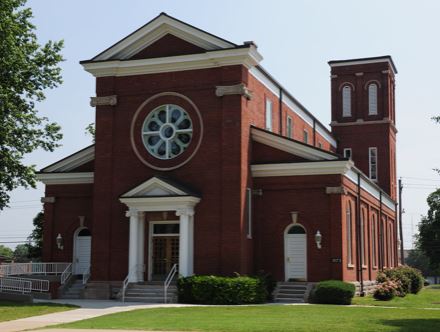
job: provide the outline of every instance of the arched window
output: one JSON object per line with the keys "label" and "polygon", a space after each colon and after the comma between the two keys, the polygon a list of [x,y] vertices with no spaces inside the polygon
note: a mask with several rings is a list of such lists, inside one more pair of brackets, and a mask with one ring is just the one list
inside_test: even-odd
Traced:
{"label": "arched window", "polygon": [[367,265],[366,253],[365,246],[365,219],[366,221],[365,214],[365,209],[362,209],[360,224],[360,237],[362,264],[363,265]]}
{"label": "arched window", "polygon": [[352,115],[351,112],[351,99],[352,89],[349,85],[345,85],[342,90],[342,113],[343,117],[349,117]]}
{"label": "arched window", "polygon": [[306,234],[305,229],[302,227],[298,225],[294,225],[288,230],[288,234]]}
{"label": "arched window", "polygon": [[372,228],[372,260],[373,266],[377,266],[377,248],[376,250],[377,242],[377,227],[376,216],[374,213],[372,216],[371,230]]}
{"label": "arched window", "polygon": [[377,84],[373,83],[368,85],[368,103],[369,115],[376,115],[378,114],[377,109]]}
{"label": "arched window", "polygon": [[347,248],[347,261],[349,265],[352,265],[353,261],[352,260],[352,211],[351,204],[349,201],[346,206],[346,228]]}

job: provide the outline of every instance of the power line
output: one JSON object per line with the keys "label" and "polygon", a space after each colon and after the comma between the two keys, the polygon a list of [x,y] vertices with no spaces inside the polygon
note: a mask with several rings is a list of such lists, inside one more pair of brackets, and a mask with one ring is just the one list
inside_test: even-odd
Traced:
{"label": "power line", "polygon": [[425,178],[419,177],[409,177],[401,176],[400,178],[408,179],[412,179],[426,181],[433,181],[440,182],[440,179]]}

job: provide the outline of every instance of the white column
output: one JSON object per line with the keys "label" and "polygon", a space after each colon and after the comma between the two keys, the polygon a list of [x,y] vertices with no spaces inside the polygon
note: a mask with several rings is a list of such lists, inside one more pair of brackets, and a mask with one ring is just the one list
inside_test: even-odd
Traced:
{"label": "white column", "polygon": [[134,269],[135,269],[138,262],[138,230],[139,220],[138,222],[139,217],[138,210],[131,208],[126,212],[126,216],[130,218],[129,242],[129,257],[128,272],[130,275],[129,282],[137,282],[138,276],[134,273],[129,273]]}
{"label": "white column", "polygon": [[193,275],[194,274],[193,270],[194,254],[194,212],[193,214],[189,216],[189,262],[188,271],[189,275]]}
{"label": "white column", "polygon": [[190,224],[190,220],[194,214],[194,210],[191,208],[185,208],[176,210],[176,215],[180,217],[180,225],[179,248],[179,274],[185,277],[191,275],[193,270],[192,265],[193,258],[190,257],[192,252],[191,248],[192,246],[191,242],[192,237]]}
{"label": "white column", "polygon": [[139,266],[138,275],[138,282],[144,282],[144,275],[145,267],[144,269],[145,264],[144,259],[144,252],[145,246],[144,241],[145,235],[144,237],[145,231],[145,225],[144,212],[140,212],[139,214],[138,229],[138,250],[137,252],[138,256],[138,260],[137,265]]}

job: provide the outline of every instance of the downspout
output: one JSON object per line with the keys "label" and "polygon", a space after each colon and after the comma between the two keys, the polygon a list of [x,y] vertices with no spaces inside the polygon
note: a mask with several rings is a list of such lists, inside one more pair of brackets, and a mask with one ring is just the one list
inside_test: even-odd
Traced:
{"label": "downspout", "polygon": [[360,220],[361,216],[361,174],[357,173],[358,178],[357,181],[357,207],[356,214],[357,224],[356,231],[357,239],[357,243],[356,250],[357,248],[358,265],[358,269],[360,285],[360,295],[361,297],[365,296],[364,289],[363,276],[363,272],[362,268],[363,264],[362,249],[362,243],[361,234],[362,234],[360,230],[361,224]]}
{"label": "downspout", "polygon": [[282,135],[282,125],[283,121],[282,116],[282,111],[283,95],[283,91],[281,87],[279,90],[279,134]]}
{"label": "downspout", "polygon": [[317,147],[316,146],[316,120],[317,119],[313,118],[313,146]]}
{"label": "downspout", "polygon": [[379,263],[380,269],[382,272],[383,268],[383,234],[382,215],[382,191],[380,191],[380,203],[379,218],[378,222],[379,238]]}

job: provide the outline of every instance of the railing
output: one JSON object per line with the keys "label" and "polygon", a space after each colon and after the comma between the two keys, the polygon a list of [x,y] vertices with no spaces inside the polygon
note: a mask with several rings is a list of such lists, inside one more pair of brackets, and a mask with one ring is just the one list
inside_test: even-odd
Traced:
{"label": "railing", "polygon": [[83,285],[87,284],[88,281],[90,277],[90,268],[91,268],[89,264],[88,267],[84,270],[82,278],[82,283]]}
{"label": "railing", "polygon": [[138,274],[136,273],[142,272],[142,274],[145,270],[145,265],[139,264],[134,266],[129,270],[129,272],[127,276],[124,280],[122,286],[122,302],[125,302],[125,294],[129,283],[131,282],[133,275],[135,276]]}
{"label": "railing", "polygon": [[60,282],[62,285],[66,283],[66,282],[70,277],[72,274],[72,263],[69,263],[65,268],[63,272],[61,273]]}
{"label": "railing", "polygon": [[62,274],[65,270],[71,263],[13,263],[9,264],[4,264],[0,265],[0,277],[16,275],[27,275],[31,274],[48,275],[57,275]]}
{"label": "railing", "polygon": [[7,277],[2,279],[7,279],[12,282],[12,281],[16,281],[17,283],[21,281],[26,282],[30,282],[30,287],[31,291],[42,292],[44,292],[49,291],[49,287],[50,283],[48,280],[38,279],[23,278],[13,277]]}
{"label": "railing", "polygon": [[168,289],[174,277],[178,271],[178,264],[174,264],[171,269],[167,276],[167,277],[164,282],[164,303],[167,303],[168,301],[167,297],[168,293]]}
{"label": "railing", "polygon": [[14,278],[0,277],[0,292],[6,291],[11,292],[18,292],[23,294],[32,292],[32,282],[23,278]]}

